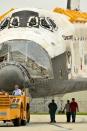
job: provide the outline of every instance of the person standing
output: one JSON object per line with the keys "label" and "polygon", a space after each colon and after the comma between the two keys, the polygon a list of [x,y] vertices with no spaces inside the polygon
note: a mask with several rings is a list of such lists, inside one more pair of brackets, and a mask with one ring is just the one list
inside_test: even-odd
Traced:
{"label": "person standing", "polygon": [[72,120],[72,122],[75,122],[76,118],[76,112],[79,111],[78,104],[79,103],[75,102],[75,98],[72,98],[72,102],[70,104],[70,109]]}
{"label": "person standing", "polygon": [[53,123],[51,122],[56,122],[55,119],[55,115],[57,108],[57,104],[55,103],[54,98],[50,104],[49,102],[48,109],[49,107],[49,112],[51,121],[49,122]]}
{"label": "person standing", "polygon": [[70,122],[70,115],[71,117],[70,108],[70,101],[68,100],[67,99],[67,103],[66,103],[63,111],[66,111],[66,114],[67,122]]}

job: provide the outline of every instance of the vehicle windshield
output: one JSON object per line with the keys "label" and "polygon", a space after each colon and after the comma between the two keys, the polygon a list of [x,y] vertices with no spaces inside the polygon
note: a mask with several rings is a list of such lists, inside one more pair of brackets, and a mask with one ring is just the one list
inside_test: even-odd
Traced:
{"label": "vehicle windshield", "polygon": [[24,10],[26,11],[22,10],[24,11],[19,11],[12,14],[11,18],[7,19],[9,18],[7,18],[1,22],[0,27],[1,31],[2,30],[8,27],[9,28],[25,27],[33,27],[37,28],[41,27],[51,31],[55,31],[53,30],[57,29],[57,27],[54,21],[55,20],[50,19],[52,18],[46,17],[40,17],[38,13],[39,12],[29,11]]}

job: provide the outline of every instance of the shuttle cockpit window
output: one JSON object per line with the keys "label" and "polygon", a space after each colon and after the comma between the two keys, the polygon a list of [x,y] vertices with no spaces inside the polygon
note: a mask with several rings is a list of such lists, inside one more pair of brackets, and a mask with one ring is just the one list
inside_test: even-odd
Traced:
{"label": "shuttle cockpit window", "polygon": [[32,16],[31,16],[28,21],[27,26],[30,27],[37,27],[38,25],[38,17]]}
{"label": "shuttle cockpit window", "polygon": [[48,17],[47,19],[50,23],[53,29],[57,30],[58,29],[54,21],[53,19],[52,21],[52,19]]}
{"label": "shuttle cockpit window", "polygon": [[2,30],[8,27],[9,22],[9,18],[7,18],[3,20],[0,24],[0,30]]}
{"label": "shuttle cockpit window", "polygon": [[41,17],[40,20],[40,25],[45,28],[50,29],[50,26],[48,22],[45,17]]}
{"label": "shuttle cockpit window", "polygon": [[15,27],[37,27],[38,28],[39,27],[38,22],[38,16],[39,14],[37,12],[24,10],[22,11],[14,12],[11,17],[10,26],[10,28]]}
{"label": "shuttle cockpit window", "polygon": [[57,28],[57,27],[55,23],[51,18],[47,17],[40,17],[40,26],[51,31],[54,31],[55,30],[56,32]]}
{"label": "shuttle cockpit window", "polygon": [[19,27],[19,23],[20,25],[19,21],[19,17],[13,17],[12,19],[11,17],[10,26],[11,27]]}

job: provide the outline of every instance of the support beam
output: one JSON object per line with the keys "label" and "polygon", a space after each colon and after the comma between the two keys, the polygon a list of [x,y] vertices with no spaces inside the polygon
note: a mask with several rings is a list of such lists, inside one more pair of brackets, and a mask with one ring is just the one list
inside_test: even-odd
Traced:
{"label": "support beam", "polygon": [[74,10],[75,10],[79,11],[80,9],[80,0],[67,0],[67,9]]}

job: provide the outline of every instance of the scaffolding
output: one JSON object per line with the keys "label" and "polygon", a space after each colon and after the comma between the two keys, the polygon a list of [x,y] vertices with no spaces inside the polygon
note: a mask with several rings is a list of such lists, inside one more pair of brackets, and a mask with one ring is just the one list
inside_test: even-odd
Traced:
{"label": "scaffolding", "polygon": [[53,12],[63,14],[69,17],[69,21],[73,23],[86,23],[87,21],[87,13],[74,10],[65,9],[59,8],[55,8],[53,11]]}

